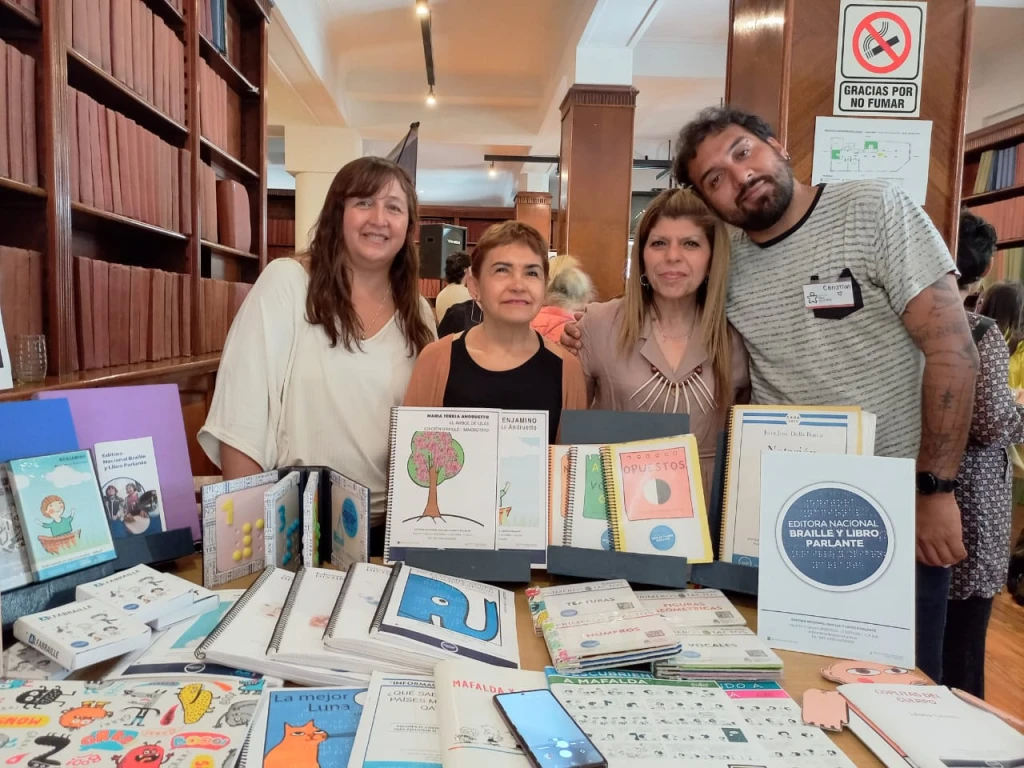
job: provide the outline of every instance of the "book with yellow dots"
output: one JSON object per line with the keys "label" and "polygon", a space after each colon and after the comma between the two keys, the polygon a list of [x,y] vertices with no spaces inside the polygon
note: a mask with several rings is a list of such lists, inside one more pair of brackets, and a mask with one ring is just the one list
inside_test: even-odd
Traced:
{"label": "book with yellow dots", "polygon": [[265,565],[265,521],[266,495],[279,480],[281,473],[275,470],[202,487],[203,533],[203,586],[213,588],[230,581],[263,570]]}

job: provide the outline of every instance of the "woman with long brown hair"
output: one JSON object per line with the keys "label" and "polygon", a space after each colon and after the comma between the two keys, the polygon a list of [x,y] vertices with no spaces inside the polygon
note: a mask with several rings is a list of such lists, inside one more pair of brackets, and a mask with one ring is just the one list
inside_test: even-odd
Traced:
{"label": "woman with long brown hair", "polygon": [[225,345],[210,413],[198,441],[228,479],[286,465],[328,465],[368,486],[371,491],[371,525],[382,523],[386,504],[387,428],[390,408],[401,403],[419,351],[436,338],[432,310],[418,291],[419,259],[413,236],[418,216],[416,193],[405,172],[390,161],[368,156],[346,164],[333,179],[307,252],[271,262],[259,277],[235,319]]}
{"label": "woman with long brown hair", "polygon": [[730,405],[747,400],[749,383],[746,354],[742,340],[726,321],[725,304],[730,252],[729,236],[724,225],[692,190],[676,188],[662,192],[650,203],[638,225],[623,297],[589,307],[577,325],[583,347],[578,351],[595,409],[689,413],[691,429],[699,444],[705,493],[709,492],[717,440]]}

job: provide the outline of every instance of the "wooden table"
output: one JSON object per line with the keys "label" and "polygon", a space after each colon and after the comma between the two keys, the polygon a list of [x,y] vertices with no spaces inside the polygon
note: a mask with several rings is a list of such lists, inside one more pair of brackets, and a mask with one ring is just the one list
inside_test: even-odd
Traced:
{"label": "wooden table", "polygon": [[[834,684],[821,677],[820,670],[836,660],[831,658],[784,651],[777,651],[784,662],[783,686],[792,698],[800,703],[804,691],[810,688],[836,688]],[[535,636],[524,588],[515,589],[517,625],[521,668],[540,671],[551,663],[543,638]],[[883,768],[883,764],[849,730],[839,734],[828,733],[830,737],[858,768]],[[195,583],[202,583],[202,557],[198,554],[175,562],[169,570]],[[744,596],[730,595],[731,599],[747,621],[751,629],[756,629],[756,600]],[[256,574],[222,585],[226,589],[247,588],[256,578]],[[533,586],[547,586],[555,582],[545,573],[538,573],[532,582]]]}

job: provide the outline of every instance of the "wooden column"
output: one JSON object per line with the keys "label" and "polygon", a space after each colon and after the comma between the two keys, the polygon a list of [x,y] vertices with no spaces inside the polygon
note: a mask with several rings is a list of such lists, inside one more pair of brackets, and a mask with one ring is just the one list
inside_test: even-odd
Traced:
{"label": "wooden column", "polygon": [[515,219],[530,225],[537,229],[542,235],[550,247],[551,233],[551,204],[552,198],[551,194],[542,192],[518,192],[515,198]]}
{"label": "wooden column", "polygon": [[[810,183],[816,116],[832,116],[835,66],[840,7],[839,0],[732,0],[726,88],[726,103],[758,114],[770,122],[791,155],[795,178]],[[920,119],[933,121],[927,195],[924,207],[951,248],[955,250],[960,201],[965,113],[968,78],[973,0],[928,0]]]}
{"label": "wooden column", "polygon": [[562,117],[558,251],[576,256],[594,282],[601,301],[621,295],[628,247],[635,107],[637,90],[630,86],[572,85],[561,105]]}

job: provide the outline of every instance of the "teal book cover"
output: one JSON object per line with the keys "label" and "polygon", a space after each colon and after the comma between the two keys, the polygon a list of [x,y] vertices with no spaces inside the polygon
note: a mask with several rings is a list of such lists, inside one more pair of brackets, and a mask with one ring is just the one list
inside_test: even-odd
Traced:
{"label": "teal book cover", "polygon": [[83,450],[34,458],[12,460],[6,465],[32,567],[41,581],[116,558],[111,534],[107,524],[92,459],[88,451]]}

